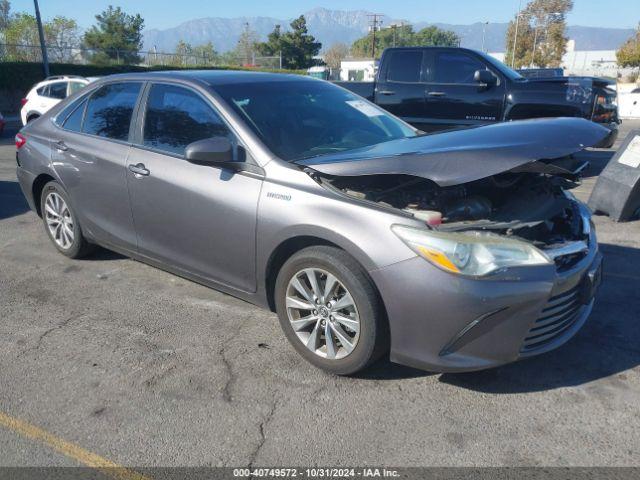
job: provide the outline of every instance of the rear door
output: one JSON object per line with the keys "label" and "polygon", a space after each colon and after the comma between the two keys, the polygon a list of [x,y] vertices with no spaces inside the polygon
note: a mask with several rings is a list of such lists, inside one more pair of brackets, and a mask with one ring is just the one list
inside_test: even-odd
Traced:
{"label": "rear door", "polygon": [[65,118],[60,119],[61,126],[52,140],[52,161],[56,172],[69,192],[75,208],[81,218],[81,223],[91,236],[104,243],[129,250],[136,250],[136,240],[126,181],[126,166],[130,148],[129,137],[133,115],[143,83],[139,82],[120,82],[104,85],[85,98],[74,103],[75,109]]}
{"label": "rear door", "polygon": [[256,287],[255,262],[255,241],[258,197],[262,184],[262,176],[191,163],[184,159],[185,146],[195,141],[216,136],[227,136],[236,147],[235,155],[242,161],[251,161],[245,149],[238,145],[238,139],[211,103],[197,91],[187,86],[165,83],[152,83],[148,91],[137,140],[129,158],[127,176],[140,253],[148,258],[167,264],[199,277],[245,291],[254,291]]}
{"label": "rear door", "polygon": [[[432,125],[444,128],[452,126],[465,125],[488,124],[500,121],[502,114],[505,90],[505,82],[499,73],[495,71],[480,58],[463,51],[448,49],[435,49],[429,51],[426,61],[428,73],[426,87],[426,103],[429,114],[429,121]],[[475,71],[489,69],[498,79],[496,84],[487,88],[474,80]]]}
{"label": "rear door", "polygon": [[429,115],[426,111],[425,98],[425,86],[423,74],[423,49],[400,49],[398,50],[391,50],[386,54],[388,57],[378,77],[375,94],[376,103],[383,108],[406,121],[419,127]]}

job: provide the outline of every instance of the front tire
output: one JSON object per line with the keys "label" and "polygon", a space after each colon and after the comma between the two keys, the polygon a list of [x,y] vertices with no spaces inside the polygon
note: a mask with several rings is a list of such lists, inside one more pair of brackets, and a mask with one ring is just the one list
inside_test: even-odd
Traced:
{"label": "front tire", "polygon": [[48,236],[58,251],[67,257],[76,259],[84,257],[93,251],[94,246],[85,239],[77,216],[70,205],[68,195],[59,183],[52,181],[44,186],[41,197],[41,207],[42,219]]}
{"label": "front tire", "polygon": [[303,249],[292,256],[282,267],[277,278],[275,288],[276,308],[282,329],[290,342],[301,356],[316,367],[338,375],[350,375],[368,367],[384,353],[388,347],[389,337],[385,314],[378,294],[370,278],[356,260],[343,250],[327,246],[316,246]]}

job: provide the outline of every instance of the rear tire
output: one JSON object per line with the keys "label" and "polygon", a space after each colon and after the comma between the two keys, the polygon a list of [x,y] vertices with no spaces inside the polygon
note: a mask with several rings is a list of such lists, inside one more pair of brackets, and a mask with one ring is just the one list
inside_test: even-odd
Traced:
{"label": "rear tire", "polygon": [[[299,251],[286,261],[280,270],[275,285],[276,308],[282,329],[292,345],[305,360],[317,367],[336,375],[351,375],[369,366],[388,350],[389,336],[385,312],[376,289],[366,272],[354,258],[344,251],[331,246],[314,246]],[[326,285],[335,285],[332,289]],[[327,342],[327,331],[330,338]]]}
{"label": "rear tire", "polygon": [[86,256],[95,249],[95,245],[89,243],[83,235],[81,226],[77,216],[70,204],[68,195],[59,183],[50,180],[43,188],[40,200],[40,205],[43,223],[48,236],[58,251],[69,258],[78,259]]}

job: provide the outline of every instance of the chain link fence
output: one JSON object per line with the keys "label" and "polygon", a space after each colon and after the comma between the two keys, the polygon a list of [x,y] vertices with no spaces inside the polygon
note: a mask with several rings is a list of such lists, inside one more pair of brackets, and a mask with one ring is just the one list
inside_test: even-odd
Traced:
{"label": "chain link fence", "polygon": [[[47,54],[50,62],[83,65],[120,65],[186,67],[245,66],[274,69],[282,69],[282,56],[259,56],[254,54],[241,56],[230,53],[219,54],[181,53],[171,53],[155,51],[138,51],[111,49],[95,49],[64,45],[47,45]],[[0,62],[18,61],[23,62],[42,62],[42,53],[39,45],[17,44],[0,43]]]}

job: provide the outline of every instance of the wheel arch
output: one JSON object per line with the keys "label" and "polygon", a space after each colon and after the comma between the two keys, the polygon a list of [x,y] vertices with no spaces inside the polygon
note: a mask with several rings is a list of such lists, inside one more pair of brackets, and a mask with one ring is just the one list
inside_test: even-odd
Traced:
{"label": "wheel arch", "polygon": [[37,111],[30,111],[26,114],[25,118],[28,123],[31,120],[38,118],[43,115],[39,112]]}
{"label": "wheel arch", "polygon": [[360,265],[369,278],[377,293],[384,308],[384,302],[375,282],[368,273],[374,266],[372,261],[361,251],[347,240],[341,241],[337,239],[322,235],[314,234],[301,234],[292,236],[283,240],[273,249],[266,262],[263,271],[263,277],[265,292],[268,306],[271,311],[275,312],[275,284],[278,273],[288,258],[304,248],[321,245],[334,247],[344,251],[353,257]]}
{"label": "wheel arch", "polygon": [[45,185],[51,181],[57,181],[54,177],[45,173],[40,174],[34,179],[31,190],[35,209],[38,216],[42,217],[41,204],[41,196]]}

